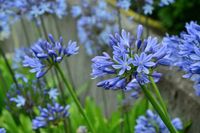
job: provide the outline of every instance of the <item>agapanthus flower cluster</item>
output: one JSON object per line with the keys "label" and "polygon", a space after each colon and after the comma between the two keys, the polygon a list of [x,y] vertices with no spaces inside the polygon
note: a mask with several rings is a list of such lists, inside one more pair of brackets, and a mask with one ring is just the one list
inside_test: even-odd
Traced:
{"label": "agapanthus flower cluster", "polygon": [[48,70],[49,70],[55,65],[61,62],[65,56],[69,56],[77,54],[78,52],[79,46],[78,48],[76,42],[72,42],[71,39],[68,43],[68,46],[63,46],[63,39],[61,36],[59,41],[55,41],[52,35],[49,34],[49,39],[50,41],[39,39],[32,47],[32,52],[31,56],[30,54],[25,56],[23,62],[23,66],[31,68],[30,72],[32,73],[36,73],[36,77],[39,78],[40,78],[46,74]]}
{"label": "agapanthus flower cluster", "polygon": [[25,15],[29,17],[30,18],[37,18],[39,16],[46,14],[54,14],[58,16],[58,18],[61,18],[67,14],[67,4],[65,0],[54,0],[56,1],[48,0],[15,0],[14,2],[13,0],[13,5],[16,9],[17,13],[21,15]]}
{"label": "agapanthus flower cluster", "polygon": [[[77,32],[80,43],[84,45],[88,54],[91,55],[96,53],[106,47],[106,45],[104,45],[108,43],[108,33],[112,33],[117,31],[117,26],[115,22],[116,20],[116,16],[113,11],[109,11],[107,5],[107,4],[104,0],[98,1],[86,0],[82,0],[81,5],[76,5],[72,6],[71,12],[72,16],[76,19]],[[96,42],[100,42],[98,44],[98,46]]]}
{"label": "agapanthus flower cluster", "polygon": [[[170,133],[170,132],[163,122],[161,118],[155,113],[150,110],[147,110],[146,115],[143,115],[141,116],[136,120],[135,133]],[[181,130],[183,129],[183,125],[181,120],[179,118],[175,118],[171,120],[172,123],[177,130]]]}
{"label": "agapanthus flower cluster", "polygon": [[104,52],[102,56],[97,56],[92,59],[92,77],[95,78],[110,75],[109,77],[113,77],[106,80],[100,81],[97,85],[98,87],[102,87],[106,89],[114,89],[112,90],[118,89],[129,90],[133,89],[137,90],[140,84],[143,85],[149,83],[149,78],[150,76],[154,78],[155,82],[157,82],[161,76],[161,74],[156,72],[155,69],[158,65],[169,65],[169,60],[164,58],[167,54],[166,50],[166,46],[159,43],[156,37],[149,37],[145,39],[142,39],[143,27],[142,25],[138,25],[137,34],[135,37],[130,35],[130,33],[122,30],[121,34],[116,33],[114,36],[110,34],[109,45],[111,46],[113,53],[111,56],[108,53]]}
{"label": "agapanthus flower cluster", "polygon": [[49,125],[58,125],[59,123],[60,122],[66,119],[69,115],[69,111],[68,111],[70,107],[69,105],[64,106],[57,104],[59,103],[54,103],[51,105],[49,104],[48,103],[46,108],[43,108],[39,107],[40,113],[40,115],[36,117],[36,118],[32,120],[32,127],[33,129],[37,129],[45,127]]}
{"label": "agapanthus flower cluster", "polygon": [[4,40],[4,39],[9,37],[10,33],[10,31],[9,18],[6,13],[2,12],[0,12],[0,40]]}
{"label": "agapanthus flower cluster", "polygon": [[54,88],[47,88],[45,83],[42,79],[38,80],[34,80],[28,79],[22,74],[16,74],[16,78],[18,82],[18,87],[19,85],[18,89],[15,84],[13,84],[7,93],[7,97],[5,101],[7,108],[9,111],[15,114],[15,112],[21,111],[28,114],[33,113],[33,107],[35,106],[42,105],[47,102],[52,102],[56,101],[59,94],[58,91],[58,89]]}
{"label": "agapanthus flower cluster", "polygon": [[12,7],[11,5],[11,1],[4,0],[0,0],[0,40],[3,40],[8,38],[10,34],[10,27],[15,21],[16,14],[15,13],[11,8]]}
{"label": "agapanthus flower cluster", "polygon": [[173,66],[177,66],[182,70],[186,72],[186,74],[182,76],[185,78],[192,79],[190,80],[194,81],[194,86],[196,93],[196,95],[200,96],[200,25],[199,25],[195,22],[192,21],[192,22],[186,24],[186,31],[181,33],[180,36],[166,36],[163,41],[163,43],[167,44],[168,48],[169,57],[172,61],[174,63],[170,64]]}

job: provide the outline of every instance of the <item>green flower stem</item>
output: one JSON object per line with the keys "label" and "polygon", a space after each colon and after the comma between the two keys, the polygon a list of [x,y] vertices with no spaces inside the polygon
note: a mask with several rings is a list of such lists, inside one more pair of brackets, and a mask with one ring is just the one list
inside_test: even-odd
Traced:
{"label": "green flower stem", "polygon": [[[40,16],[41,26],[43,32],[46,39],[49,40],[48,35],[47,29],[46,29],[43,17]],[[51,74],[53,78],[52,77],[53,83],[54,86],[56,83],[56,81],[53,75],[55,74],[52,72],[54,71],[50,70]]]}
{"label": "green flower stem", "polygon": [[[66,59],[65,64],[68,74],[68,77],[70,82],[73,87],[73,89],[75,89],[75,85],[73,81],[72,74],[70,70],[69,61],[67,60]],[[61,35],[61,31],[58,23],[56,19],[56,16],[54,15],[51,16],[54,18],[52,18],[55,24],[56,29],[58,37],[58,39]]]}
{"label": "green flower stem", "polygon": [[154,80],[150,75],[149,78],[152,85],[152,87],[158,99],[158,100],[160,103],[164,111],[164,112],[168,118],[168,114],[167,109],[164,102],[162,97],[157,86],[154,81]]}
{"label": "green flower stem", "polygon": [[[64,93],[64,91],[60,83],[60,81],[57,71],[55,70],[56,77],[58,82],[59,90],[61,94],[62,103],[65,105],[67,105],[66,101],[64,100],[66,99]],[[69,129],[69,132],[67,129],[68,125],[67,127],[67,120],[69,125],[70,120],[68,117],[66,122],[65,118],[63,122],[64,126],[64,129],[65,133],[70,133],[71,126]]]}
{"label": "green flower stem", "polygon": [[12,77],[13,81],[15,84],[17,88],[18,90],[19,88],[19,86],[17,80],[15,76],[15,74],[11,67],[7,58],[1,46],[2,45],[0,41],[0,53],[2,56],[8,69],[10,74]]}
{"label": "green flower stem", "polygon": [[[125,114],[122,115],[126,115],[123,117],[125,118],[128,130],[128,133],[131,133],[131,129],[129,119],[129,115],[128,108],[126,111],[126,108],[124,113],[124,111],[121,112]],[[126,96],[123,90],[122,90],[121,94],[122,92],[122,97],[123,99],[121,100],[125,100],[126,98]],[[123,110],[123,108],[121,109]]]}
{"label": "green flower stem", "polygon": [[153,106],[159,115],[162,120],[165,124],[168,129],[169,129],[170,133],[178,133],[178,132],[172,124],[170,120],[166,117],[165,113],[164,113],[162,108],[154,97],[151,93],[146,86],[142,85],[140,85],[145,95]]}
{"label": "green flower stem", "polygon": [[67,88],[74,101],[80,112],[84,118],[88,125],[90,130],[91,130],[92,133],[95,133],[93,128],[88,118],[83,109],[82,105],[80,103],[74,90],[70,84],[70,82],[69,84],[65,77],[61,69],[57,63],[55,66],[59,73]]}

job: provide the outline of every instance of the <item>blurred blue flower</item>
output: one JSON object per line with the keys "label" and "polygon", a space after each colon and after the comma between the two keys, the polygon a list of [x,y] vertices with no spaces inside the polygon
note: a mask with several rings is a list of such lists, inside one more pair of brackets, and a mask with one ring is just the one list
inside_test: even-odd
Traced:
{"label": "blurred blue flower", "polygon": [[66,0],[56,0],[55,4],[51,5],[54,7],[52,7],[54,12],[57,16],[59,19],[60,19],[67,15],[67,4]]}
{"label": "blurred blue flower", "polygon": [[50,89],[48,92],[49,98],[53,100],[56,100],[59,94],[58,89],[54,88],[55,89]]}
{"label": "blurred blue flower", "polygon": [[194,81],[194,87],[196,95],[200,96],[200,85],[199,87],[200,81],[200,46],[199,48],[200,40],[200,26],[195,22],[191,21],[191,22],[186,24],[186,31],[181,33],[180,36],[166,36],[163,41],[167,46],[167,50],[169,54],[169,56],[168,58],[172,60],[171,66],[176,66],[178,67],[186,73],[186,74],[182,76],[191,80]]}
{"label": "blurred blue flower", "polygon": [[135,90],[133,95],[136,96],[139,91],[139,84],[145,84],[149,83],[149,76],[152,76],[157,83],[162,75],[155,71],[156,66],[161,65],[167,65],[168,60],[167,55],[167,50],[165,45],[159,44],[156,38],[149,37],[146,39],[141,39],[142,33],[143,33],[143,29],[142,25],[139,25],[136,33],[137,38],[133,39],[134,37],[124,30],[122,30],[121,34],[116,33],[114,36],[110,35],[109,45],[112,49],[113,54],[111,57],[108,53],[104,52],[102,56],[97,56],[92,59],[92,71],[91,76],[94,78],[101,77],[106,75],[110,75],[115,77],[101,81],[97,85],[98,87],[102,87],[106,89],[122,89],[126,91],[129,90]]}
{"label": "blurred blue flower", "polygon": [[8,14],[7,14],[4,12],[0,12],[0,40],[3,40],[8,38],[10,34],[10,24],[9,26],[10,22],[9,18]]}
{"label": "blurred blue flower", "polygon": [[13,7],[16,11],[19,14],[23,16],[23,15],[27,16],[30,20],[36,19],[40,16],[41,16],[45,14],[55,14],[58,18],[62,18],[63,16],[67,15],[67,4],[65,0],[57,0],[53,1],[45,0],[28,0],[30,1],[24,0],[14,0],[12,3]]}
{"label": "blurred blue flower", "polygon": [[145,0],[143,4],[142,5],[143,10],[145,15],[151,15],[152,14],[155,7],[158,6],[162,7],[165,6],[169,6],[169,5],[174,3],[176,1],[174,0],[161,0],[157,2],[158,1],[152,0]]}
{"label": "blurred blue flower", "polygon": [[167,6],[175,2],[175,0],[161,0],[159,5],[162,6]]}
{"label": "blurred blue flower", "polygon": [[145,4],[143,7],[144,13],[145,15],[150,14],[154,13],[153,12],[154,7],[150,4]]}
{"label": "blurred blue flower", "polygon": [[10,100],[11,102],[15,102],[17,107],[20,107],[24,106],[26,101],[24,97],[19,95],[15,98],[13,96]]}
{"label": "blurred blue flower", "polygon": [[[116,15],[113,11],[108,9],[107,3],[104,1],[106,0],[96,1],[82,0],[81,5],[78,5],[72,6],[71,10],[71,14],[76,20],[77,32],[80,43],[84,45],[87,53],[89,55],[95,54],[99,53],[102,49],[105,49],[109,39],[108,38],[107,34],[114,33],[112,32],[117,32],[118,28],[116,22]],[[95,42],[99,42],[98,44]]]}
{"label": "blurred blue flower", "polygon": [[6,130],[4,128],[0,128],[0,133],[6,133]]}
{"label": "blurred blue flower", "polygon": [[33,129],[37,129],[46,127],[50,125],[56,125],[60,122],[66,119],[69,115],[69,111],[68,111],[70,107],[69,105],[63,106],[62,106],[57,103],[52,104],[54,105],[47,104],[47,108],[43,108],[39,107],[40,113],[40,115],[36,117],[36,118],[32,120],[32,127]]}
{"label": "blurred blue flower", "polygon": [[77,6],[72,6],[71,13],[74,18],[75,18],[81,15],[82,14],[82,10],[80,6],[76,5]]}
{"label": "blurred blue flower", "polygon": [[17,74],[16,78],[18,82],[19,88],[17,88],[15,84],[12,84],[7,93],[7,97],[5,99],[6,107],[14,116],[17,115],[16,112],[22,112],[29,115],[33,113],[33,107],[35,106],[42,105],[48,102],[49,103],[50,103],[56,100],[51,99],[49,95],[46,92],[46,90],[50,90],[52,89],[47,89],[46,86],[45,82],[41,79],[33,80],[32,78],[28,77],[26,77],[22,74]]}
{"label": "blurred blue flower", "polygon": [[[146,113],[146,115],[139,116],[137,120],[136,119],[135,133],[158,133],[156,132],[161,133],[170,133],[166,126],[165,125],[160,117],[156,114],[150,110],[147,110]],[[183,129],[183,125],[180,119],[178,118],[174,118],[172,121],[172,123],[177,130],[181,130]]]}
{"label": "blurred blue flower", "polygon": [[117,0],[116,6],[123,9],[128,10],[130,8],[131,4],[131,0]]}
{"label": "blurred blue flower", "polygon": [[68,43],[68,47],[65,49],[64,53],[68,56],[69,56],[73,55],[78,54],[79,47],[77,47],[77,43],[76,42],[72,42],[71,39]]}
{"label": "blurred blue flower", "polygon": [[38,40],[32,47],[32,55],[26,55],[23,61],[23,66],[31,68],[30,72],[32,73],[36,73],[36,77],[39,78],[40,78],[45,75],[48,71],[53,66],[57,63],[59,63],[63,60],[64,56],[69,56],[77,54],[78,52],[79,46],[78,48],[76,42],[69,41],[67,47],[63,47],[63,40],[61,36],[59,41],[55,41],[52,35],[50,34],[49,33],[49,38],[50,42],[49,42],[45,40]]}

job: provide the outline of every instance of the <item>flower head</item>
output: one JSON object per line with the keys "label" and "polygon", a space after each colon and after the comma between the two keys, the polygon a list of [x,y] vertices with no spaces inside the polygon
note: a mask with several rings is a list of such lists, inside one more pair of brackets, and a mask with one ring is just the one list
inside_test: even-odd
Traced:
{"label": "flower head", "polygon": [[67,118],[69,116],[69,112],[68,111],[70,107],[69,105],[65,106],[62,106],[57,103],[55,103],[52,105],[48,104],[47,107],[48,108],[43,108],[39,107],[40,113],[40,115],[36,117],[36,118],[32,120],[32,125],[33,129],[37,129],[45,127],[52,124],[52,125],[56,125],[60,122]]}
{"label": "flower head", "polygon": [[69,41],[68,46],[66,47],[63,46],[63,40],[61,36],[59,41],[55,41],[52,35],[49,35],[49,40],[51,41],[42,40],[38,40],[32,47],[32,56],[29,55],[25,56],[23,63],[24,68],[25,67],[29,67],[31,68],[30,72],[35,73],[36,73],[36,77],[39,78],[45,75],[50,68],[56,64],[61,62],[65,56],[69,56],[74,55],[78,53],[78,49],[76,42]]}
{"label": "flower head", "polygon": [[[96,54],[103,49],[107,48],[108,39],[109,41],[107,34],[109,34],[117,31],[118,29],[116,22],[116,17],[115,13],[109,10],[108,9],[107,3],[103,0],[97,1],[91,1],[85,0],[78,6],[76,5],[72,7],[71,11],[71,15],[76,19],[76,23],[78,36],[80,43],[84,45],[87,53],[89,55]],[[100,43],[97,45],[96,41]]]}
{"label": "flower head", "polygon": [[16,112],[24,112],[22,113],[28,114],[33,113],[33,107],[36,106],[42,106],[46,103],[48,102],[49,103],[54,102],[59,94],[57,89],[53,88],[46,88],[46,85],[43,79],[35,80],[29,78],[24,76],[23,74],[17,74],[16,77],[16,81],[17,79],[19,88],[18,86],[17,88],[15,84],[13,84],[7,93],[7,98],[6,96],[5,102],[8,110],[14,115],[16,115]]}
{"label": "flower head", "polygon": [[[160,117],[156,114],[150,110],[147,110],[146,114],[144,117],[143,115],[141,116],[136,120],[135,133],[157,133],[155,132],[164,133],[170,133],[166,126],[165,125]],[[174,118],[172,121],[172,123],[177,130],[181,130],[183,129],[183,125],[180,119],[178,118]]]}
{"label": "flower head", "polygon": [[30,1],[24,0],[14,0],[12,3],[13,6],[18,14],[28,16],[32,21],[33,17],[34,19],[45,14],[54,14],[60,18],[61,18],[67,14],[67,10],[66,12],[67,6],[67,2],[66,4],[65,0],[57,0],[53,1],[47,0],[28,0]]}
{"label": "flower head", "polygon": [[172,60],[174,62],[170,65],[175,66],[177,66],[178,67],[186,73],[186,74],[182,76],[185,78],[192,79],[190,80],[194,81],[194,87],[196,94],[196,95],[200,96],[200,85],[199,87],[200,81],[200,57],[200,26],[195,22],[191,21],[191,22],[186,24],[186,32],[183,32],[179,35],[181,36],[166,36],[164,40],[163,41],[167,46],[168,52],[170,56],[168,58]]}
{"label": "flower head", "polygon": [[133,37],[123,29],[121,35],[117,33],[114,36],[110,35],[109,45],[110,45],[113,51],[113,55],[111,56],[107,53],[103,52],[103,56],[97,56],[92,59],[92,77],[95,78],[107,75],[111,75],[114,77],[102,81],[97,84],[98,87],[102,87],[106,89],[118,89],[129,90],[134,89],[138,91],[139,84],[145,84],[149,83],[149,76],[152,76],[157,83],[161,75],[155,71],[156,66],[161,65],[167,65],[168,59],[164,57],[168,56],[167,55],[166,46],[159,44],[156,38],[149,37],[146,39],[141,39],[142,33],[143,33],[143,29],[142,25],[138,25],[137,36],[135,39],[130,39],[135,37]]}

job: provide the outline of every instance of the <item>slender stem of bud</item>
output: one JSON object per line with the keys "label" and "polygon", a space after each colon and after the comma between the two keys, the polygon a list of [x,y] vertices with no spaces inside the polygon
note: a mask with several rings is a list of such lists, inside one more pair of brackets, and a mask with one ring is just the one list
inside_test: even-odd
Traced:
{"label": "slender stem of bud", "polygon": [[89,128],[90,129],[92,133],[95,133],[91,123],[84,111],[84,110],[79,100],[78,99],[78,98],[74,90],[71,85],[67,80],[64,75],[61,69],[57,63],[55,66],[59,73],[67,88],[75,103],[80,112],[87,123]]}
{"label": "slender stem of bud", "polygon": [[163,109],[151,93],[145,85],[140,85],[140,86],[142,89],[145,95],[153,106],[157,112],[164,123],[171,133],[178,133],[178,132],[171,122],[166,116]]}

